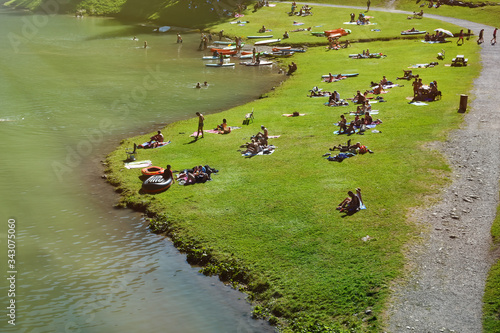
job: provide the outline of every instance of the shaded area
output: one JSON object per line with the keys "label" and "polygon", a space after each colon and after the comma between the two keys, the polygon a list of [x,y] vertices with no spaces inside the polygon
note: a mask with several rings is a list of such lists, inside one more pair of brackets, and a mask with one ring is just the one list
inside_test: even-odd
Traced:
{"label": "shaded area", "polygon": [[[186,0],[114,0],[106,1],[84,0],[70,0],[63,3],[53,0],[15,0],[8,2],[8,5],[17,8],[24,8],[47,14],[62,13],[75,13],[75,15],[113,16],[125,19],[140,21],[147,20],[185,27],[202,27],[211,22],[217,21],[225,18],[234,17],[234,13],[251,2],[244,0]],[[2,0],[1,5],[8,1]]]}

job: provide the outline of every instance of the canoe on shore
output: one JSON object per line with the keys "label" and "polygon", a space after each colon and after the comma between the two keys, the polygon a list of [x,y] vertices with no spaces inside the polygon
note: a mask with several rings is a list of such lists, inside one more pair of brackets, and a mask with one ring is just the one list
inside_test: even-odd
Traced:
{"label": "canoe on shore", "polygon": [[225,63],[221,64],[217,63],[208,63],[210,64],[205,64],[205,66],[210,67],[230,67],[235,66],[235,63]]}
{"label": "canoe on shore", "polygon": [[[245,55],[242,51],[242,55],[238,58],[243,59],[251,59],[253,56],[252,52],[246,53]],[[265,56],[269,54],[266,52],[259,52],[257,53],[256,54],[256,55],[263,56]]]}
{"label": "canoe on shore", "polygon": [[279,42],[282,40],[280,39],[268,39],[266,40],[259,41],[255,43],[253,44],[255,45],[263,45]]}
{"label": "canoe on shore", "polygon": [[257,63],[258,62],[254,62],[248,61],[250,62],[240,62],[241,65],[252,66],[257,66],[272,65],[273,63],[274,62],[268,61],[261,61]]}
{"label": "canoe on shore", "polygon": [[233,41],[214,41],[213,44],[218,45],[232,45],[236,43]]}
{"label": "canoe on shore", "polygon": [[248,36],[245,38],[250,39],[258,39],[267,38],[271,38],[274,36],[272,35],[262,35],[260,36]]}
{"label": "canoe on shore", "polygon": [[421,31],[415,30],[417,31],[403,31],[402,30],[401,35],[413,35],[424,34],[427,32],[425,31]]}
{"label": "canoe on shore", "polygon": [[209,51],[214,52],[218,52],[219,54],[228,55],[234,55],[238,52],[235,50],[221,49],[213,48]]}
{"label": "canoe on shore", "polygon": [[[349,74],[340,74],[341,76],[346,77],[354,77],[359,75],[359,73],[351,73]],[[327,78],[331,75],[328,74],[326,75],[322,75],[322,78]],[[340,75],[338,74],[332,74],[334,77]]]}
{"label": "canoe on shore", "polygon": [[[220,58],[220,56],[204,56],[203,55],[202,60],[219,60]],[[227,55],[223,55],[223,58],[228,58],[231,56],[226,54]]]}

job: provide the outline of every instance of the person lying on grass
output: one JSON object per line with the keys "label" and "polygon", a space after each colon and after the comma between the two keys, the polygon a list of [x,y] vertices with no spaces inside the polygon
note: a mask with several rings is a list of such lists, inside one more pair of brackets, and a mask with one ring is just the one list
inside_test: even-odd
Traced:
{"label": "person lying on grass", "polygon": [[348,197],[341,202],[336,209],[340,211],[341,212],[345,212],[348,214],[352,214],[356,212],[361,209],[362,202],[361,195],[361,189],[357,187],[355,195],[352,191],[348,191]]}
{"label": "person lying on grass", "polygon": [[348,140],[346,145],[343,145],[339,144],[339,145],[329,149],[331,151],[339,150],[341,152],[349,152],[358,154],[373,153],[373,152],[364,145],[362,145],[359,141],[355,144],[351,145],[351,140]]}
{"label": "person lying on grass", "polygon": [[262,147],[259,143],[259,140],[254,137],[250,140],[252,141],[243,146],[247,148],[245,151],[242,151],[242,154],[248,154],[248,153],[253,155],[258,154],[261,150],[262,152]]}
{"label": "person lying on grass", "polygon": [[197,183],[204,183],[209,180],[211,180],[211,173],[216,173],[219,171],[212,168],[207,165],[203,167],[203,166],[199,165],[194,167],[191,169],[186,169],[177,175],[177,180],[180,185],[189,185]]}
{"label": "person lying on grass", "polygon": [[322,91],[322,89],[321,89],[316,86],[309,90],[311,94],[307,96],[310,97],[317,97],[330,96],[332,95],[331,92],[327,91]]}

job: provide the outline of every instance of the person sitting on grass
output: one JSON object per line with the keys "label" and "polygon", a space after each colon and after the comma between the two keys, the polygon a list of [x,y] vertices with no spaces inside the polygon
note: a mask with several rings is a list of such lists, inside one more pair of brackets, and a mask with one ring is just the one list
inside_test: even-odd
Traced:
{"label": "person sitting on grass", "polygon": [[366,111],[363,120],[364,118],[364,125],[371,125],[373,122],[373,120],[369,113],[369,111]]}
{"label": "person sitting on grass", "polygon": [[290,75],[294,73],[297,69],[297,65],[293,62],[290,62],[292,63],[288,65],[288,70],[287,75]]}
{"label": "person sitting on grass", "polygon": [[377,95],[382,93],[384,90],[385,92],[385,90],[382,85],[378,85],[373,88],[372,93]]}
{"label": "person sitting on grass", "polygon": [[231,132],[231,128],[227,125],[227,123],[226,119],[223,119],[223,123],[217,126],[216,130],[218,130],[218,134],[227,134]]}
{"label": "person sitting on grass", "polygon": [[357,106],[356,114],[360,114],[361,115],[365,114],[366,111],[370,112],[372,108],[370,102],[369,104],[369,100],[365,100],[365,102],[361,105]]}
{"label": "person sitting on grass", "polygon": [[173,174],[171,169],[171,165],[167,165],[167,167],[168,168],[164,169],[163,174],[162,173],[164,179],[169,180],[167,179],[172,179],[172,183],[176,182],[175,181],[175,177],[174,179]]}
{"label": "person sitting on grass", "polygon": [[354,121],[351,121],[349,125],[345,131],[343,132],[339,132],[339,134],[345,134],[350,135],[355,133]]}
{"label": "person sitting on grass", "polygon": [[356,95],[353,98],[353,103],[360,104],[364,104],[364,103],[366,99],[363,93],[362,95],[361,92],[358,90]]}
{"label": "person sitting on grass", "polygon": [[267,32],[266,31],[266,29],[264,25],[263,24],[262,28],[260,28],[258,32],[261,33]]}
{"label": "person sitting on grass", "polygon": [[341,212],[345,212],[349,215],[356,213],[357,211],[361,209],[362,205],[361,193],[361,189],[357,187],[355,195],[352,191],[348,191],[348,197],[341,202],[337,207],[336,209],[340,211]]}
{"label": "person sitting on grass", "polygon": [[262,132],[258,132],[255,136],[255,138],[259,140],[263,145],[267,146],[268,144],[268,129],[263,125],[261,125]]}
{"label": "person sitting on grass", "polygon": [[347,121],[344,115],[340,115],[341,120],[340,120],[338,124],[339,128],[339,133],[342,133],[346,131],[347,129],[346,121],[347,123]]}
{"label": "person sitting on grass", "polygon": [[158,130],[157,134],[151,137],[150,136],[150,141],[148,141],[149,145],[149,148],[157,148],[159,143],[164,141],[164,137],[160,130],[159,132]]}

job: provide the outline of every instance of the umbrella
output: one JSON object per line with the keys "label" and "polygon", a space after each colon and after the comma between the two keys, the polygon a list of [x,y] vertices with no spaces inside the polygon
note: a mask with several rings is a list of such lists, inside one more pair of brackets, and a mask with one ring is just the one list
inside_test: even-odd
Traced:
{"label": "umbrella", "polygon": [[438,31],[443,33],[451,37],[455,37],[454,36],[450,31],[440,28],[436,29],[433,31]]}

